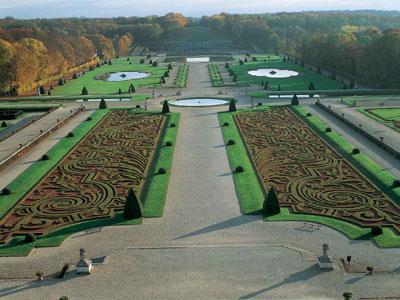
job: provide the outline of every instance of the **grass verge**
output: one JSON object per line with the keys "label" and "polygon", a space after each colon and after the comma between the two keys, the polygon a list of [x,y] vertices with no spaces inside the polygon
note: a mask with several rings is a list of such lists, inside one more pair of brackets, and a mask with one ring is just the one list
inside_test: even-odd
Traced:
{"label": "grass verge", "polygon": [[[243,142],[239,131],[234,120],[234,114],[227,112],[223,112],[218,114],[220,124],[225,145],[227,144],[229,139],[235,140],[235,145],[226,146],[226,150],[231,168],[234,171],[237,166],[241,166],[244,168],[244,172],[240,173],[233,173],[236,191],[239,202],[240,210],[242,214],[254,214],[259,212],[262,208],[264,197],[263,192],[252,164],[247,153],[247,151]],[[222,126],[226,121],[230,126]]]}
{"label": "grass verge", "polygon": [[[155,160],[149,174],[151,175],[143,193],[144,211],[144,216],[148,218],[162,217],[164,210],[172,164],[179,124],[180,114],[178,113],[167,114],[167,123],[163,133],[158,147],[155,154]],[[160,175],[156,174],[160,167],[166,169],[166,174]],[[172,146],[167,146],[165,145],[168,141],[172,143]],[[171,127],[171,124],[175,124],[175,127]]]}

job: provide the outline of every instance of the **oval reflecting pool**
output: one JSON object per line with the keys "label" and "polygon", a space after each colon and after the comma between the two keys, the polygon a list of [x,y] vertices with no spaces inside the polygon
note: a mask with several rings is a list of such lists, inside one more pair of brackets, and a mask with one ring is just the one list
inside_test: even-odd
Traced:
{"label": "oval reflecting pool", "polygon": [[107,78],[106,81],[113,82],[130,80],[139,79],[145,78],[150,76],[150,74],[149,73],[139,72],[119,72],[115,73],[110,73]]}
{"label": "oval reflecting pool", "polygon": [[197,99],[192,99],[172,100],[168,102],[168,103],[174,106],[191,107],[199,107],[212,106],[216,106],[225,105],[229,103],[227,100],[220,99],[202,98],[195,98]]}
{"label": "oval reflecting pool", "polygon": [[256,70],[248,71],[248,74],[252,76],[262,77],[275,78],[286,78],[298,76],[299,74],[298,72],[290,70],[274,69],[258,69]]}

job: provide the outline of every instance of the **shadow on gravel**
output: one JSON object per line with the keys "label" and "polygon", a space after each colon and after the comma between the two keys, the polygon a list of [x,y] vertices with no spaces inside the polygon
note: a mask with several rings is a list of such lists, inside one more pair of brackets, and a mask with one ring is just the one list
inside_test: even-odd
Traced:
{"label": "shadow on gravel", "polygon": [[295,283],[301,281],[306,281],[322,273],[319,268],[317,264],[315,264],[303,270],[296,273],[291,274],[281,282],[266,288],[260,290],[240,297],[239,299],[249,299],[257,296],[264,293],[280,287],[286,284],[290,284]]}
{"label": "shadow on gravel", "polygon": [[262,220],[259,216],[237,216],[239,217],[232,218],[203,228],[192,232],[181,236],[174,239],[174,240],[178,240],[190,237],[196,236],[213,232],[225,229],[243,225],[249,223]]}

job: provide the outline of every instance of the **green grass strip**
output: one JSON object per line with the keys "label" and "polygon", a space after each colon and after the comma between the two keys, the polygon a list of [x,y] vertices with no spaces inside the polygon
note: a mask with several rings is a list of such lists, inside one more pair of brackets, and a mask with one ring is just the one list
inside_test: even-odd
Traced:
{"label": "green grass strip", "polygon": [[[242,140],[240,133],[235,123],[232,113],[226,112],[217,114],[218,115],[225,144],[231,139],[235,141],[235,145],[226,146],[226,150],[231,168],[233,171],[238,166],[242,166],[246,170],[242,173],[234,173],[233,175],[241,213],[244,214],[254,214],[259,212],[262,208],[264,197],[259,181]],[[226,121],[230,126],[222,126]]]}
{"label": "green grass strip", "polygon": [[[179,123],[180,115],[179,113],[171,113],[167,115],[167,122],[164,133],[161,137],[161,140],[155,154],[155,161],[149,173],[150,178],[148,178],[149,181],[143,193],[144,205],[144,216],[148,218],[158,217],[162,217],[163,215],[165,205],[172,165]],[[160,175],[156,174],[161,167],[166,169],[166,174]],[[168,141],[172,142],[172,146],[168,147],[164,145]],[[175,127],[170,127],[171,124],[175,124]]]}
{"label": "green grass strip", "polygon": [[70,150],[84,138],[89,132],[108,112],[108,110],[97,110],[91,115],[92,121],[82,122],[78,127],[73,130],[74,136],[70,138],[64,138],[47,152],[50,159],[46,161],[42,161],[40,160],[34,163],[8,185],[8,187],[11,191],[11,195],[0,195],[0,216],[3,216],[38,183],[45,176],[68,154]]}

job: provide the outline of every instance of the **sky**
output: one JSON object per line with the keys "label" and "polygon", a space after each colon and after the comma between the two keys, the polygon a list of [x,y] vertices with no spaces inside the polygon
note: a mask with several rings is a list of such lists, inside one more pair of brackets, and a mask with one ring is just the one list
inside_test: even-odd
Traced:
{"label": "sky", "polygon": [[258,13],[288,11],[288,12],[310,10],[354,10],[365,9],[388,10],[400,10],[400,0],[247,0],[249,1],[241,0],[16,0],[12,1],[8,0],[0,0],[0,18],[10,16],[17,18],[46,18],[69,17],[103,17],[163,15],[169,12],[178,12],[182,13],[186,16],[197,16],[217,14],[221,12],[236,13]]}

